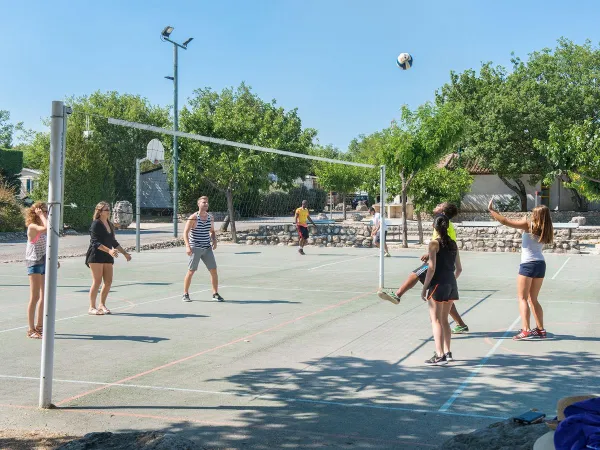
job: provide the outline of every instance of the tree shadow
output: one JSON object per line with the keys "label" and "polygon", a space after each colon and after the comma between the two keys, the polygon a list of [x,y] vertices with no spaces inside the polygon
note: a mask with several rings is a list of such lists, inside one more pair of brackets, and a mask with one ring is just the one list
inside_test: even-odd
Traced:
{"label": "tree shadow", "polygon": [[101,341],[130,341],[146,343],[159,343],[157,342],[171,340],[168,338],[149,336],[121,335],[103,335],[60,333],[55,334],[56,339],[80,340]]}
{"label": "tree shadow", "polygon": [[[559,352],[542,356],[494,355],[485,362],[485,372],[477,370],[484,358],[438,367],[432,367],[348,356],[328,356],[296,363],[291,367],[277,366],[244,370],[222,377],[213,377],[185,387],[185,393],[153,391],[151,397],[146,390],[129,397],[131,405],[117,402],[112,407],[104,396],[99,405],[72,406],[68,409],[91,409],[127,416],[127,410],[138,411],[148,410],[158,417],[163,417],[164,427],[159,431],[178,433],[209,448],[353,448],[370,449],[393,448],[434,448],[453,434],[472,430],[532,408],[554,415],[557,400],[563,396],[598,391],[600,382],[593,368],[600,364],[600,356],[590,352]],[[447,413],[437,411],[463,383],[468,383]],[[209,422],[216,415],[221,418],[221,422]]]}

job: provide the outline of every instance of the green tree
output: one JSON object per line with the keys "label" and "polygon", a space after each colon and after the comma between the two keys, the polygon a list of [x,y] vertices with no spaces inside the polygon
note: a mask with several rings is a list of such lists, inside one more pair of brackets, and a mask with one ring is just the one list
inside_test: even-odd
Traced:
{"label": "green tree", "polygon": [[[314,172],[318,179],[320,185],[327,191],[335,191],[342,194],[343,212],[343,217],[346,221],[346,195],[354,192],[362,185],[366,172],[370,169],[364,169],[360,167],[318,161],[313,164]],[[314,155],[338,160],[351,161],[350,156],[331,146],[316,147],[310,151]]]}
{"label": "green tree", "polygon": [[412,183],[416,175],[439,161],[442,156],[450,151],[459,138],[462,130],[461,123],[452,106],[437,107],[429,102],[412,111],[406,107],[402,107],[402,114],[400,123],[385,130],[380,149],[381,160],[389,174],[398,173],[401,185],[400,193],[402,205],[403,221],[403,248],[408,247],[407,217],[407,196]]}
{"label": "green tree", "polygon": [[463,196],[470,191],[471,186],[473,182],[473,178],[467,170],[461,168],[450,170],[433,166],[427,169],[420,171],[414,178],[409,191],[409,195],[411,196],[419,224],[419,241],[423,244],[423,234],[421,216],[421,212],[431,212],[439,203],[446,202],[450,202],[460,206]]}
{"label": "green tree", "polygon": [[[248,144],[307,154],[317,131],[303,128],[296,109],[286,111],[274,102],[267,103],[254,94],[249,87],[242,83],[237,89],[229,88],[218,93],[208,89],[196,90],[188,105],[181,112],[181,128],[188,132]],[[244,195],[267,189],[271,183],[268,174],[276,174],[278,185],[290,187],[294,180],[307,174],[311,168],[308,160],[294,159],[276,154],[190,140],[181,140],[181,160],[179,172],[183,198],[197,197],[205,193],[201,190],[207,184],[226,197],[233,241],[237,242],[234,203],[238,200],[243,201]]]}
{"label": "green tree", "polygon": [[15,124],[10,122],[10,112],[6,110],[0,110],[0,148],[11,149],[13,146],[14,135],[16,131],[23,131],[23,124],[22,122]]}
{"label": "green tree", "polygon": [[[73,113],[68,120],[67,143],[65,166],[65,204],[76,204],[77,208],[66,208],[64,214],[64,222],[75,228],[88,227],[94,206],[102,200],[112,203],[118,200],[126,200],[135,203],[135,158],[145,157],[148,142],[156,137],[156,133],[108,124],[106,117],[112,117],[164,127],[170,126],[169,109],[155,106],[140,96],[110,92],[104,93],[96,92],[88,96],[67,99],[66,103],[73,107]],[[45,165],[35,193],[35,198],[43,198],[47,197],[48,173],[49,167]],[[42,160],[42,150],[47,144],[45,136],[38,136],[38,142],[40,149],[31,151],[32,160]],[[168,142],[163,138],[163,144],[168,147]]]}

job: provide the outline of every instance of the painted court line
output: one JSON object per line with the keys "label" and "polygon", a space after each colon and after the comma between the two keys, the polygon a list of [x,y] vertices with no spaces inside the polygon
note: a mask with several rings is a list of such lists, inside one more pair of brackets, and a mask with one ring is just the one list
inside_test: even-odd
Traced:
{"label": "painted court line", "polygon": [[563,264],[558,270],[552,278],[553,279],[555,279],[562,270],[564,268],[571,258],[572,257],[568,257],[566,261]]}
{"label": "painted court line", "polygon": [[[111,308],[112,311],[123,309],[130,308],[134,306],[142,305],[151,303],[170,299],[180,297],[181,294],[171,296],[138,303],[129,303],[131,304]],[[85,313],[87,314],[83,314],[56,319],[55,322],[63,321],[82,317],[86,317],[90,314]],[[0,329],[0,333],[3,333],[13,331],[20,330],[28,328],[28,326],[22,326],[9,329],[1,330]],[[191,294],[199,293],[209,291],[212,289],[210,288],[199,290],[200,291],[191,292]]]}
{"label": "painted court line", "polygon": [[374,255],[370,254],[371,255],[368,255],[356,258],[347,259],[340,261],[333,262],[321,265],[307,269],[308,270],[314,270],[322,267],[339,264],[345,263],[356,260],[377,256],[378,255]]}
{"label": "painted court line", "polygon": [[63,400],[55,404],[58,406],[72,401],[105,389],[111,386],[118,385],[160,370],[195,358],[232,345],[278,329],[290,324],[297,322],[306,318],[338,307],[374,293],[369,291],[369,293],[358,295],[351,298],[298,317],[271,327],[217,346],[210,348],[189,356],[175,360],[129,377],[120,380],[105,386],[100,387],[77,395]]}
{"label": "painted court line", "polygon": [[[318,404],[328,406],[336,406],[348,408],[360,408],[407,412],[437,414],[475,418],[495,419],[502,420],[508,417],[471,413],[448,412],[415,408],[380,405],[372,403],[360,402],[349,402],[333,401],[314,399],[308,399],[278,395],[274,394],[257,395],[253,393],[245,393],[222,391],[215,391],[199,389],[181,388],[147,385],[129,384],[125,383],[116,385],[112,383],[59,379],[54,379],[55,382],[113,387],[131,388],[136,389],[192,393],[229,396],[246,398],[250,397],[257,399],[295,403]],[[0,375],[0,378],[33,381],[39,381],[39,377],[31,377],[4,375]]]}
{"label": "painted court line", "polygon": [[438,412],[447,412],[454,402],[467,387],[474,378],[475,378],[486,363],[493,355],[498,348],[503,342],[506,337],[510,334],[513,328],[521,318],[517,317],[504,334],[489,351],[479,364],[475,367],[465,381],[456,389],[451,397],[439,408]]}

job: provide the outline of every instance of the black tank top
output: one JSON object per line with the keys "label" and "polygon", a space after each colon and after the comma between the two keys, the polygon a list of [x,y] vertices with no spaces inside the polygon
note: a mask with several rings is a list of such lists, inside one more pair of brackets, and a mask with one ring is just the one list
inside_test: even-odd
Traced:
{"label": "black tank top", "polygon": [[439,237],[437,240],[440,246],[436,259],[436,263],[435,272],[431,282],[431,284],[451,284],[455,282],[455,264],[457,252],[457,246],[454,240],[450,240],[449,245],[443,247]]}

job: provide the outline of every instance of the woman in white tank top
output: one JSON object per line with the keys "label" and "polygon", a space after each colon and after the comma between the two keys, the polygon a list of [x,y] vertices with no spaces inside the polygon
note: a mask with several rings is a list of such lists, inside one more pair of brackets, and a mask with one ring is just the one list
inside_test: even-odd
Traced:
{"label": "woman in white tank top", "polygon": [[[545,275],[546,265],[542,251],[545,244],[552,244],[554,235],[552,222],[548,206],[538,206],[533,209],[531,219],[525,218],[514,220],[504,217],[493,208],[493,197],[488,206],[489,211],[493,218],[502,224],[522,231],[522,243],[521,262],[517,279],[517,292],[522,323],[522,329],[513,338],[514,340],[533,339],[541,339],[546,338],[546,331],[543,324],[543,309],[538,299]],[[536,328],[530,329],[530,311],[532,311],[536,324]]]}

